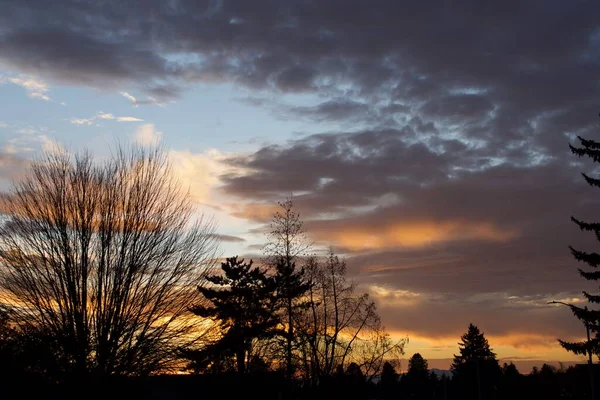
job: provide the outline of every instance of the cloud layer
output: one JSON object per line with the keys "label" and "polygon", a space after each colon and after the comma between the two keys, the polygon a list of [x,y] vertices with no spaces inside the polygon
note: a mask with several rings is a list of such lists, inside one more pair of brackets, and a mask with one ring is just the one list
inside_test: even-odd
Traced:
{"label": "cloud layer", "polygon": [[[591,249],[593,241],[569,224],[569,215],[590,218],[598,208],[597,195],[582,183],[577,173],[590,169],[570,156],[566,143],[576,135],[597,136],[598,68],[600,61],[600,3],[593,1],[461,1],[457,2],[361,1],[173,0],[104,2],[56,0],[51,8],[41,1],[24,0],[3,4],[0,20],[0,63],[21,73],[38,75],[49,81],[118,91],[135,106],[166,103],[179,98],[195,82],[229,83],[255,91],[258,97],[244,100],[259,107],[268,106],[278,118],[322,124],[327,132],[266,145],[249,154],[226,158],[227,167],[206,167],[213,162],[186,153],[178,167],[190,176],[194,166],[223,172],[221,190],[232,199],[232,214],[259,223],[268,219],[274,201],[293,191],[311,234],[320,243],[331,243],[349,256],[353,274],[379,299],[388,326],[429,335],[453,334],[472,319],[479,319],[490,334],[577,335],[581,331],[566,311],[544,304],[549,298],[574,295],[585,286],[577,276],[567,243]],[[285,104],[284,95],[307,95],[312,104]],[[145,143],[159,139],[155,131],[143,127],[137,138]],[[40,97],[47,91],[24,82],[15,82]],[[412,303],[389,297],[389,293],[413,293]],[[70,122],[84,126],[90,119],[78,118]]]}

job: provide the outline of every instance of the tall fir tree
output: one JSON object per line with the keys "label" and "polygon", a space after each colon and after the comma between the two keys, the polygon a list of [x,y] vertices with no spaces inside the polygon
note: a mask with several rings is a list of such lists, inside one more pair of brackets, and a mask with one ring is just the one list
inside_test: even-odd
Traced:
{"label": "tall fir tree", "polygon": [[[575,354],[588,356],[588,361],[592,364],[592,354],[600,355],[600,310],[590,309],[586,306],[582,308],[571,304],[561,303],[570,307],[575,316],[581,321],[586,328],[587,334],[586,340],[577,342],[571,342],[559,340],[560,345],[568,351]],[[581,147],[575,147],[569,144],[570,151],[579,157],[587,157],[591,159],[596,163],[600,163],[600,143],[592,140],[588,140],[578,137]],[[577,250],[571,246],[568,247],[576,260],[586,264],[595,270],[600,264],[600,254],[593,252],[590,253]],[[571,216],[571,220],[583,231],[594,233],[598,241],[600,241],[600,222],[585,222]],[[585,280],[597,282],[600,278],[600,270],[588,271],[578,268],[579,273]],[[583,295],[591,305],[600,303],[600,294],[592,294],[583,290]],[[593,178],[582,172],[583,179],[592,187],[600,187],[600,179]]]}
{"label": "tall fir tree", "polygon": [[253,339],[262,339],[271,337],[276,334],[276,327],[279,322],[273,312],[276,300],[276,283],[274,279],[266,275],[264,271],[257,267],[253,267],[252,259],[246,264],[243,259],[232,257],[221,264],[222,274],[210,275],[206,279],[212,284],[197,288],[210,304],[199,304],[192,308],[193,313],[204,318],[208,318],[216,322],[222,330],[222,335],[220,339],[200,351],[191,354],[192,363],[197,369],[201,369],[216,361],[234,357],[237,371],[241,374],[246,372],[249,359],[249,353]]}
{"label": "tall fir tree", "polygon": [[455,355],[451,368],[453,375],[453,381],[461,397],[465,399],[473,399],[490,398],[497,389],[498,384],[501,378],[501,369],[496,358],[496,354],[492,351],[487,340],[484,335],[477,326],[470,324],[466,333],[462,335],[459,344],[459,354]]}
{"label": "tall fir tree", "polygon": [[425,398],[427,393],[429,392],[428,387],[430,386],[428,368],[428,363],[426,359],[424,359],[420,353],[416,353],[408,360],[408,369],[402,380],[404,393],[410,397],[415,398]]}
{"label": "tall fir tree", "polygon": [[386,400],[399,397],[397,393],[398,390],[398,384],[399,376],[394,367],[390,362],[385,362],[382,368],[379,384],[381,394],[384,400]]}

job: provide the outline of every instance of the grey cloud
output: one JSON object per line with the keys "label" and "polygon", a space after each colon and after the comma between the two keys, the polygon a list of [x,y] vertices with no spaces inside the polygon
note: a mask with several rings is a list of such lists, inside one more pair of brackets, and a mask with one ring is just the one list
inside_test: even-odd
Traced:
{"label": "grey cloud", "polygon": [[[513,292],[523,295],[577,291],[581,284],[565,247],[568,243],[591,247],[593,240],[574,231],[568,220],[570,213],[593,218],[598,202],[580,180],[566,146],[567,134],[596,135],[598,87],[596,83],[600,52],[600,2],[529,1],[513,0],[492,3],[471,0],[435,3],[391,0],[326,2],[248,0],[196,1],[135,0],[108,2],[56,0],[51,7],[39,0],[0,1],[0,62],[20,72],[34,73],[74,85],[138,90],[160,102],[175,100],[184,88],[200,81],[225,82],[262,90],[257,106],[283,108],[279,94],[309,92],[318,100],[313,104],[286,111],[286,117],[354,125],[355,132],[331,132],[262,147],[249,157],[236,157],[228,162],[255,171],[247,176],[223,176],[225,192],[262,204],[274,202],[289,192],[299,192],[298,203],[311,228],[322,234],[347,228],[374,229],[405,221],[478,221],[519,235],[499,242],[461,238],[424,249],[386,248],[366,254],[347,249],[355,272],[364,283],[384,279],[396,288],[408,288],[429,293],[456,290],[472,293]],[[392,269],[378,275],[363,272],[376,261],[389,268],[413,263],[429,256],[433,257],[420,268]]]}
{"label": "grey cloud", "polygon": [[212,236],[216,239],[223,242],[238,243],[242,243],[246,241],[246,239],[237,236],[221,234],[213,234]]}
{"label": "grey cloud", "polygon": [[0,59],[15,68],[37,72],[74,83],[99,86],[116,81],[146,88],[160,82],[177,81],[183,86],[198,79],[233,81],[253,87],[274,88],[284,91],[312,90],[322,94],[330,92],[337,96],[342,87],[357,100],[398,100],[402,102],[428,101],[433,96],[447,96],[458,89],[473,88],[489,90],[486,101],[502,109],[503,105],[518,101],[523,107],[523,115],[539,115],[544,109],[575,109],[593,99],[597,89],[588,84],[594,79],[598,58],[597,21],[594,17],[600,6],[592,1],[573,3],[507,1],[497,5],[464,0],[449,7],[443,0],[436,5],[384,0],[366,3],[354,0],[343,4],[289,0],[281,2],[255,1],[250,8],[246,1],[225,0],[221,2],[181,0],[173,2],[131,0],[115,3],[57,1],[51,9],[41,1],[25,0],[3,4]]}
{"label": "grey cloud", "polygon": [[432,99],[420,108],[420,112],[427,116],[445,119],[450,118],[455,120],[459,120],[477,118],[485,118],[487,113],[493,110],[493,105],[489,99],[484,95],[468,94],[462,94],[460,95],[453,95],[442,97]]}
{"label": "grey cloud", "polygon": [[[347,254],[350,272],[363,286],[377,285],[429,295],[443,293],[449,296],[464,296],[474,296],[496,293],[525,297],[543,295],[545,299],[564,292],[575,296],[589,286],[577,275],[577,264],[568,251],[569,244],[585,249],[593,249],[596,244],[594,237],[581,232],[569,220],[570,215],[594,220],[598,206],[597,193],[580,179],[580,171],[592,168],[588,163],[574,168],[570,163],[575,158],[562,156],[543,163],[534,163],[528,154],[515,153],[515,158],[496,165],[492,162],[495,156],[509,157],[504,148],[478,148],[454,139],[413,142],[416,137],[413,129],[408,126],[403,130],[366,131],[311,136],[290,142],[286,145],[264,147],[248,158],[238,157],[229,161],[254,171],[247,176],[224,176],[225,190],[231,195],[253,200],[258,204],[272,204],[290,192],[299,192],[296,202],[309,232],[324,245],[357,231],[381,235],[397,226],[418,226],[422,223],[436,224],[457,223],[456,236],[413,247],[394,242],[365,250],[338,245],[338,251]],[[505,298],[486,305],[489,316],[485,318],[485,303],[460,305],[463,319],[470,315],[492,323],[490,315],[499,312],[499,321],[508,320],[510,313],[503,310]],[[467,230],[470,223],[480,223],[511,235],[498,239],[460,236],[463,225]],[[403,326],[410,326],[407,320],[418,314],[430,316],[442,311],[399,309],[392,307],[384,312]],[[563,320],[558,311],[541,312],[536,308],[523,314],[550,323]],[[562,135],[562,152],[568,153],[567,138]],[[516,318],[506,329],[528,318]],[[527,327],[537,330],[541,326],[529,323]],[[415,329],[427,329],[426,321]],[[570,328],[555,334],[573,333]]]}
{"label": "grey cloud", "polygon": [[315,106],[309,107],[304,106],[300,107],[293,107],[287,110],[287,114],[292,117],[301,118],[309,118],[317,122],[348,122],[350,121],[362,123],[372,123],[375,118],[375,111],[368,105],[364,103],[352,100],[336,98],[321,103]]}

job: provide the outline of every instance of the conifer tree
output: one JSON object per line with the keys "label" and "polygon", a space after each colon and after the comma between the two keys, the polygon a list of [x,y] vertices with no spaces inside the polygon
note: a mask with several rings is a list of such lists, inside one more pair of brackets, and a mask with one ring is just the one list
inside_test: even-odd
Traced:
{"label": "conifer tree", "polygon": [[496,389],[498,383],[501,377],[501,370],[496,357],[483,333],[479,330],[477,326],[470,324],[467,332],[461,336],[461,342],[459,342],[459,347],[460,355],[455,355],[451,368],[453,375],[453,379],[462,397],[467,399],[471,398],[476,399],[489,398]]}
{"label": "conifer tree", "polygon": [[[600,310],[588,309],[588,306],[582,308],[571,304],[561,303],[570,307],[575,316],[583,323],[586,328],[587,334],[587,339],[579,342],[568,342],[559,339],[560,345],[568,351],[575,354],[588,356],[589,363],[592,363],[592,354],[600,355]],[[578,137],[582,147],[575,147],[569,144],[569,147],[572,153],[580,157],[588,157],[596,163],[600,163],[600,143],[592,140],[588,140]],[[576,260],[585,264],[594,269],[600,265],[600,254],[593,252],[586,252],[577,250],[569,245],[570,251]],[[582,231],[593,232],[599,242],[600,240],[600,222],[585,222],[571,216],[571,219]],[[585,279],[589,281],[598,281],[600,278],[600,271],[586,271],[580,268],[578,268],[579,274]],[[596,304],[600,303],[600,294],[593,294],[583,291],[584,296],[590,304]],[[592,187],[600,187],[600,179],[593,178],[582,172],[583,179]]]}
{"label": "conifer tree", "polygon": [[273,313],[276,285],[275,280],[267,275],[259,267],[253,267],[252,260],[246,264],[243,259],[233,258],[228,258],[221,266],[223,274],[211,275],[206,278],[212,285],[198,287],[198,289],[211,305],[198,305],[192,308],[193,312],[200,317],[212,319],[220,326],[223,332],[221,338],[201,351],[190,355],[197,368],[209,365],[212,361],[234,356],[238,373],[242,374],[246,372],[252,340],[272,337],[276,332],[275,328],[278,322]]}
{"label": "conifer tree", "polygon": [[399,376],[394,367],[390,362],[385,362],[382,368],[379,385],[381,389],[381,393],[384,399],[388,399],[397,398],[398,394],[396,393],[398,389],[398,380]]}
{"label": "conifer tree", "polygon": [[427,376],[428,368],[428,362],[419,353],[415,353],[409,360],[408,365],[409,363],[407,374],[422,375]]}

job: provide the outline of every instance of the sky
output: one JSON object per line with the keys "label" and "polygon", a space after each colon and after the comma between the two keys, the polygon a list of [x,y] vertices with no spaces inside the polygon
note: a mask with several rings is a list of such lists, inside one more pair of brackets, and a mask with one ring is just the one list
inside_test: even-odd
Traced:
{"label": "sky", "polygon": [[578,135],[599,140],[600,2],[578,0],[432,1],[168,0],[74,1],[0,0],[0,189],[4,190],[41,151],[90,149],[100,160],[121,144],[161,145],[168,151],[175,170],[203,212],[217,220],[224,254],[258,258],[266,226],[278,202],[291,193],[316,249],[331,246],[347,259],[349,273],[376,302],[385,325],[395,338],[408,336],[407,356],[419,351],[427,359],[446,359],[458,352],[457,342],[470,323],[478,325],[499,357],[523,360],[579,360],[559,347],[556,338],[581,339],[586,331],[565,307],[548,305],[552,299],[578,303],[582,289],[597,290],[579,277],[567,245],[592,252],[599,244],[569,221],[571,217],[598,219],[598,194],[583,182],[580,172],[594,172],[594,166],[570,154],[568,146]]}

